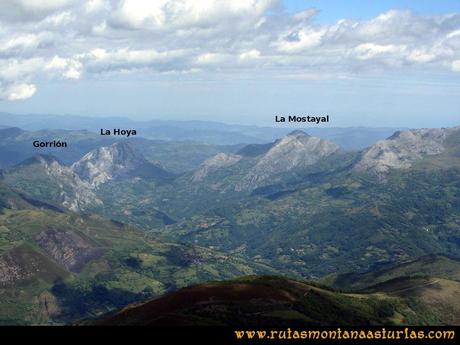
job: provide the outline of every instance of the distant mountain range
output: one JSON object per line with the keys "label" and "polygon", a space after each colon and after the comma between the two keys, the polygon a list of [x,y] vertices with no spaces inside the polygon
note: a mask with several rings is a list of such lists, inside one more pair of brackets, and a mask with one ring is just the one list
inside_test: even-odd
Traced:
{"label": "distant mountain range", "polygon": [[[0,126],[17,127],[30,131],[51,130],[87,130],[98,134],[102,128],[111,130],[115,128],[136,129],[139,136],[150,139],[169,141],[192,141],[216,145],[227,145],[261,143],[272,141],[291,132],[295,128],[281,127],[263,127],[244,125],[227,124],[209,121],[182,121],[162,120],[136,121],[125,118],[115,117],[91,117],[44,115],[20,115],[4,113],[0,113]],[[297,127],[297,129],[305,131],[310,135],[330,140],[345,149],[361,149],[371,145],[378,140],[386,138],[401,128],[374,128],[360,127],[338,128],[319,128],[315,127],[303,128]]]}
{"label": "distant mountain range", "polygon": [[[70,165],[80,159],[91,150],[110,145],[125,140],[118,138],[101,136],[97,133],[84,130],[46,130],[28,131],[13,127],[0,129],[0,168],[11,167],[34,155],[41,154],[53,155],[65,164]],[[206,159],[220,152],[233,152],[239,149],[243,145],[216,145],[186,141],[163,141],[140,138],[130,138],[130,143],[142,151],[144,156],[150,160],[161,164],[176,173],[193,170],[197,167]],[[54,148],[50,147],[38,149],[32,146],[35,140],[45,141],[60,140],[68,143],[68,147],[64,150],[60,148]]]}
{"label": "distant mountain range", "polygon": [[[128,315],[123,312],[100,322],[161,324],[167,321],[183,323],[209,323],[214,310],[223,310],[217,323],[233,325],[234,308],[247,307],[241,318],[251,314],[264,315],[253,322],[288,322],[283,318],[328,325],[339,320],[351,324],[357,323],[356,315],[369,324],[438,324],[458,322],[459,310],[454,301],[459,291],[457,259],[460,255],[460,127],[398,131],[360,150],[346,150],[334,142],[299,130],[291,131],[273,140],[242,145],[216,145],[184,141],[159,141],[145,138],[107,139],[89,131],[41,130],[43,137],[72,141],[72,147],[58,150],[32,149],[26,144],[38,134],[17,128],[0,129],[0,161],[4,163],[0,175],[0,285],[5,297],[0,303],[0,319],[4,323],[72,322],[85,318],[93,318],[127,305],[190,285],[213,280],[233,279],[228,283],[199,285],[153,301]],[[181,301],[190,297],[190,310],[162,308],[166,301]],[[232,279],[253,274],[273,274],[291,277],[259,278]],[[211,293],[223,299],[203,304],[200,298]],[[245,290],[243,300],[224,291]],[[331,318],[329,310],[339,311],[338,319]],[[435,291],[443,291],[443,299],[436,298]],[[262,286],[268,290],[266,296],[258,290]],[[21,294],[14,293],[21,286]]]}
{"label": "distant mountain range", "polygon": [[[171,173],[161,165],[146,159],[133,141],[125,141],[94,149],[70,166],[61,164],[55,159],[42,157],[4,170],[3,179],[9,185],[35,199],[75,211],[95,213],[151,231],[162,232],[177,240],[199,244],[225,251],[236,252],[271,266],[301,275],[320,276],[334,270],[343,271],[352,267],[357,271],[366,269],[375,262],[395,261],[438,252],[456,255],[459,244],[456,229],[459,217],[457,205],[457,179],[460,175],[458,158],[460,127],[447,129],[415,130],[399,132],[361,151],[345,151],[333,142],[313,137],[301,131],[295,131],[269,144],[250,144],[233,153],[220,153],[206,160],[193,171],[178,174]],[[259,238],[268,238],[268,242],[260,242]]]}

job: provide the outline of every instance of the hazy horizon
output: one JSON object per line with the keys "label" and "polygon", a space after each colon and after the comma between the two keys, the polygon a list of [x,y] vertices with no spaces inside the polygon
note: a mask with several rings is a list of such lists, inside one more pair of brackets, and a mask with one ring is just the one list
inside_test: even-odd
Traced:
{"label": "hazy horizon", "polygon": [[[338,129],[355,128],[367,128],[371,129],[386,128],[392,129],[407,128],[427,128],[429,127],[417,126],[369,126],[361,125],[337,126],[320,124],[296,123],[260,124],[256,124],[232,121],[203,119],[190,117],[180,118],[161,118],[157,117],[139,118],[129,116],[117,115],[103,115],[97,116],[73,114],[33,113],[20,113],[0,112],[0,126],[6,125],[2,121],[1,115],[8,115],[17,116],[17,118],[34,116],[39,117],[51,117],[74,118],[72,119],[81,118],[82,120],[89,119],[95,120],[114,119],[127,120],[140,123],[145,123],[151,121],[180,122],[203,122],[227,125],[232,126],[242,126],[266,128],[292,128],[293,130],[297,129],[322,128],[334,128]],[[460,120],[458,125],[450,126],[442,126],[430,127],[432,128],[455,127],[460,125]]]}

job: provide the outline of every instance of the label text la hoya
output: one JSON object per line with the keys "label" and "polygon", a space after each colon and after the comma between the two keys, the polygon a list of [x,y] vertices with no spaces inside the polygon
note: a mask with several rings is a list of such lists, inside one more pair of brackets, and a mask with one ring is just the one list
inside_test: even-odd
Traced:
{"label": "label text la hoya", "polygon": [[137,135],[137,134],[136,130],[132,129],[133,130],[123,129],[113,129],[113,131],[106,129],[102,129],[101,127],[100,134],[101,135],[109,135],[124,136],[128,137]]}

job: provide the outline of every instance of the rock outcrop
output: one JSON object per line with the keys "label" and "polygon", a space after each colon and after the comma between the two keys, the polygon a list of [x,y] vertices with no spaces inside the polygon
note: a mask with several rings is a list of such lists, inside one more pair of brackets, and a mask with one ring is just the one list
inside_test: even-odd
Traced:
{"label": "rock outcrop", "polygon": [[222,168],[229,167],[235,164],[241,160],[242,156],[233,154],[220,153],[206,160],[195,172],[192,178],[193,181],[200,181],[210,174]]}
{"label": "rock outcrop", "polygon": [[418,129],[406,131],[398,131],[387,139],[379,141],[369,148],[364,151],[360,159],[355,165],[353,169],[359,172],[370,172],[381,176],[387,173],[391,169],[407,169],[411,168],[414,162],[426,156],[441,154],[446,148],[446,138],[451,134],[460,128]]}
{"label": "rock outcrop", "polygon": [[114,179],[134,177],[150,177],[155,178],[161,181],[171,180],[174,176],[160,167],[148,161],[132,147],[129,143],[124,142],[120,142],[106,147],[101,147],[90,152],[77,162],[73,164],[71,168],[82,180],[86,181],[95,187]]}
{"label": "rock outcrop", "polygon": [[339,146],[332,142],[315,137],[310,136],[302,131],[294,131],[276,142],[257,162],[255,166],[251,168],[248,173],[236,187],[236,190],[254,189],[266,183],[271,177],[297,169],[301,169],[312,165],[316,163],[321,159],[329,156],[339,150]]}
{"label": "rock outcrop", "polygon": [[7,252],[0,256],[0,287],[6,287],[34,280],[38,277],[43,280],[53,280],[55,276],[53,265],[48,258],[33,249],[26,246],[19,246]]}
{"label": "rock outcrop", "polygon": [[72,231],[60,231],[51,229],[47,231],[41,232],[34,237],[35,240],[40,247],[41,248],[58,263],[63,266],[68,270],[72,272],[79,272],[85,265],[88,261],[98,258],[103,255],[103,250],[101,248],[97,248],[94,244],[77,233]]}
{"label": "rock outcrop", "polygon": [[29,167],[37,174],[46,174],[49,178],[49,182],[53,184],[57,184],[59,188],[59,194],[58,198],[60,203],[66,208],[76,212],[85,210],[90,207],[97,205],[102,205],[102,201],[95,194],[92,187],[88,182],[84,181],[69,167],[62,164],[54,157],[47,155],[40,155],[25,161],[15,168],[14,169],[18,170]]}

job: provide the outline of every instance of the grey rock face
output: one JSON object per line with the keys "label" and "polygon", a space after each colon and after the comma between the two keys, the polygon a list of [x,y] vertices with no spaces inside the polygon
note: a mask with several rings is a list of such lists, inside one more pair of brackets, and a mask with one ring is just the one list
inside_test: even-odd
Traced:
{"label": "grey rock face", "polygon": [[65,231],[48,230],[48,231],[39,233],[34,239],[41,248],[57,262],[63,266],[68,270],[72,272],[78,272],[83,268],[85,264],[91,260],[99,257],[103,254],[103,250],[95,247],[92,243],[75,232],[69,231]]}
{"label": "grey rock face", "polygon": [[72,165],[72,170],[84,180],[89,182],[93,186],[97,186],[108,181],[126,174],[136,169],[137,166],[144,163],[144,159],[135,152],[129,144],[123,143],[117,143],[107,147],[102,147],[90,152],[77,162]]}
{"label": "grey rock face", "polygon": [[8,253],[0,257],[0,286],[4,286],[12,284],[18,281],[25,280],[31,277],[33,275],[25,269],[12,255]]}
{"label": "grey rock face", "polygon": [[73,211],[83,211],[90,206],[101,205],[102,201],[94,193],[90,184],[80,179],[80,177],[70,168],[61,164],[56,160],[46,156],[39,156],[35,158],[36,162],[45,173],[50,176],[52,180],[59,183],[60,191],[60,196],[62,200],[62,205],[67,208]]}
{"label": "grey rock face", "polygon": [[41,254],[25,247],[18,247],[0,256],[0,287],[5,287],[35,279],[38,276],[52,276],[52,268],[50,268],[46,258]]}
{"label": "grey rock face", "polygon": [[291,171],[295,169],[299,169],[307,167],[316,163],[321,159],[326,157],[334,153],[339,150],[339,146],[332,142],[315,137],[312,137],[301,131],[294,131],[275,143],[268,152],[261,157],[256,164],[236,187],[236,190],[254,189],[262,185],[269,180],[273,176]]}
{"label": "grey rock face", "polygon": [[220,153],[206,160],[195,172],[192,178],[193,181],[200,181],[202,180],[211,173],[216,171],[219,169],[231,166],[235,164],[241,160],[242,156],[233,154]]}
{"label": "grey rock face", "polygon": [[101,147],[88,153],[77,162],[72,165],[71,169],[83,180],[88,182],[92,187],[96,187],[111,180],[130,177],[152,177],[162,181],[166,181],[171,180],[174,176],[160,167],[147,161],[142,155],[135,151],[129,143],[123,142],[119,142],[107,147]]}
{"label": "grey rock face", "polygon": [[375,144],[363,152],[361,159],[357,162],[353,169],[359,172],[369,172],[379,175],[383,175],[391,169],[409,169],[415,161],[420,159],[427,155],[434,155],[442,153],[445,149],[445,141],[449,134],[453,132],[456,128],[444,128],[440,129],[418,129],[414,130],[397,132],[392,136],[387,139],[379,141]]}

